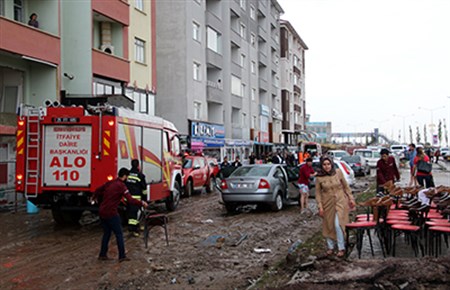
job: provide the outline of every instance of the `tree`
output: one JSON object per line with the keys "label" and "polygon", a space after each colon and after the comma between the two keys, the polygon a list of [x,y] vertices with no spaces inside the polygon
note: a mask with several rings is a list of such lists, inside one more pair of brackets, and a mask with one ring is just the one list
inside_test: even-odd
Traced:
{"label": "tree", "polygon": [[438,127],[438,136],[439,144],[441,144],[442,138],[442,122],[443,121],[439,120]]}
{"label": "tree", "polygon": [[416,130],[416,142],[418,145],[421,141],[421,138],[419,128],[417,125]]}
{"label": "tree", "polygon": [[427,132],[426,125],[425,123],[423,128],[424,136],[424,143],[427,143]]}
{"label": "tree", "polygon": [[448,132],[446,124],[446,120],[444,118],[444,130],[445,140],[448,147],[449,145],[449,139]]}
{"label": "tree", "polygon": [[409,125],[409,131],[410,143],[413,143],[413,133],[411,125]]}

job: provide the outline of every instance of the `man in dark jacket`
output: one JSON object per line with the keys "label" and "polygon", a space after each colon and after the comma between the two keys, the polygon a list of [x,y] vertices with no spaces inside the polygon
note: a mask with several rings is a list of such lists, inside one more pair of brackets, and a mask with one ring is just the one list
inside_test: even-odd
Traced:
{"label": "man in dark jacket", "polygon": [[125,184],[125,182],[129,174],[129,170],[126,168],[121,168],[118,173],[118,178],[114,180],[106,182],[105,184],[96,189],[92,198],[92,201],[96,202],[100,201],[99,211],[100,221],[104,231],[102,239],[101,248],[98,259],[101,260],[107,260],[109,259],[107,255],[109,242],[112,232],[114,232],[118,248],[119,262],[128,261],[130,260],[126,256],[120,217],[118,213],[118,207],[123,197],[127,199],[128,203],[140,206],[146,207],[149,205],[144,201],[140,201],[132,198]]}
{"label": "man in dark jacket", "polygon": [[[131,166],[130,173],[127,179],[126,185],[131,195],[134,199],[141,200],[145,200],[146,188],[147,184],[146,183],[145,176],[140,170],[139,166],[139,162],[136,158],[131,161]],[[127,204],[128,228],[129,231],[133,236],[138,237],[139,235],[139,229],[138,212],[141,207],[131,204]]]}
{"label": "man in dark jacket", "polygon": [[389,185],[391,183],[393,186],[393,183],[400,180],[400,176],[395,160],[394,156],[389,156],[389,150],[385,149],[380,150],[381,158],[377,163],[377,193],[381,192],[383,193],[385,192],[384,187]]}

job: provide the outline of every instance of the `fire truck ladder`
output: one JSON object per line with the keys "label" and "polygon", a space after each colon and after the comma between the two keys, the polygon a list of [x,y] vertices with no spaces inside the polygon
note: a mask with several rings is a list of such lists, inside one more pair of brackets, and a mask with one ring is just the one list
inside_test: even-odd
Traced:
{"label": "fire truck ladder", "polygon": [[25,181],[25,197],[37,197],[38,193],[38,188],[40,176],[39,177],[40,155],[40,148],[41,134],[40,121],[43,116],[43,112],[42,108],[29,108],[27,116],[27,127],[26,148]]}

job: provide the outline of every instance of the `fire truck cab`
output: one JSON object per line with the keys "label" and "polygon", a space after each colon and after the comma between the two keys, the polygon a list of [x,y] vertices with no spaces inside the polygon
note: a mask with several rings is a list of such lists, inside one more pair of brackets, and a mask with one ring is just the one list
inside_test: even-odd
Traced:
{"label": "fire truck cab", "polygon": [[107,105],[99,106],[77,106],[65,107],[61,106],[35,107],[21,105],[18,114],[16,169],[16,191],[24,193],[27,199],[43,208],[51,208],[55,222],[61,224],[78,222],[84,210],[97,211],[97,205],[90,205],[89,199],[95,190],[104,183],[117,177],[118,170],[123,167],[130,168],[132,159],[138,159],[147,181],[147,200],[151,202],[164,202],[168,210],[175,210],[179,203],[182,185],[182,170],[180,144],[177,130],[173,124],[161,118],[138,113],[131,110]]}

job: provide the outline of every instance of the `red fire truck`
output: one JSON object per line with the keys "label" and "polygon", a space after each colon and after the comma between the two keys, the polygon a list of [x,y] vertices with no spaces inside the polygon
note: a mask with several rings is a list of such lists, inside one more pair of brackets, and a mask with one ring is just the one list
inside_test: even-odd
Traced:
{"label": "red fire truck", "polygon": [[180,144],[177,130],[173,124],[161,118],[138,113],[125,108],[103,105],[104,106],[38,107],[21,106],[18,115],[16,167],[16,191],[24,193],[28,200],[44,208],[51,208],[55,222],[62,224],[78,222],[84,210],[96,210],[95,205],[89,204],[89,199],[95,189],[109,180],[116,178],[118,170],[122,167],[130,168],[132,159],[138,159],[148,182],[147,191],[149,201],[164,202],[168,210],[175,210],[179,203],[182,184],[182,176]]}

